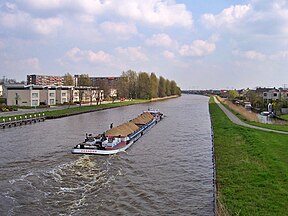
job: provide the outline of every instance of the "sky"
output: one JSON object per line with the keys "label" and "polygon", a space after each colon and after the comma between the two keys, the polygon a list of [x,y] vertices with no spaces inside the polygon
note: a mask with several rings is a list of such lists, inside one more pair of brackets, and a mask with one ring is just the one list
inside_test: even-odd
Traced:
{"label": "sky", "polygon": [[6,0],[0,0],[0,78],[5,77],[20,81],[25,80],[28,74],[53,75],[61,76],[68,72],[73,75],[78,74],[87,74],[91,76],[120,76],[122,72],[130,69],[136,71],[153,72],[170,80],[175,80],[181,89],[233,89],[263,87],[288,87],[288,1],[284,0],[157,0]]}

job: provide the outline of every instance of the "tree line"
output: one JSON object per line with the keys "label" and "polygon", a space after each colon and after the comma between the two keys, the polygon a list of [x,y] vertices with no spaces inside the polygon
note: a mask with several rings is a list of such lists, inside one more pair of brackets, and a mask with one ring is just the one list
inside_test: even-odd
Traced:
{"label": "tree line", "polygon": [[[158,78],[154,72],[150,74],[146,72],[137,72],[130,70],[122,73],[118,82],[113,86],[108,86],[108,81],[103,80],[98,87],[104,91],[105,97],[109,97],[109,88],[117,89],[117,96],[120,98],[144,99],[148,99],[160,97],[164,97],[174,95],[181,95],[181,89],[177,85],[177,83],[173,80],[171,81],[161,76]],[[78,78],[78,86],[91,86],[92,84],[88,74],[81,74]],[[64,85],[73,85],[73,78],[71,74],[67,73],[64,77]]]}
{"label": "tree line", "polygon": [[173,80],[171,81],[161,76],[158,78],[154,72],[150,74],[146,72],[137,72],[130,70],[126,71],[128,72],[123,72],[121,76],[120,75],[120,80],[117,87],[118,97],[130,98],[137,99],[148,99],[160,97],[164,97],[174,95],[181,95],[181,89],[177,85],[177,83]]}

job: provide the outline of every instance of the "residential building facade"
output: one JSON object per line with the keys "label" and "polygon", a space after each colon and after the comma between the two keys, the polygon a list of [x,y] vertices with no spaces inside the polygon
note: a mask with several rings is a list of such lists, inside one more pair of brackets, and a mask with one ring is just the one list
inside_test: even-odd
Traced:
{"label": "residential building facade", "polygon": [[63,104],[67,102],[96,103],[100,102],[104,100],[104,94],[103,90],[99,90],[98,88],[92,87],[70,87],[48,86],[26,85],[9,85],[5,87],[7,94],[6,92],[7,105],[26,106],[33,106],[46,105],[53,106],[57,104]]}
{"label": "residential building facade", "polygon": [[70,88],[72,87],[59,87],[61,88],[57,88],[56,91],[56,104],[62,104],[66,103],[70,101]]}
{"label": "residential building facade", "polygon": [[40,102],[40,91],[42,88],[43,87],[35,86],[34,86],[14,85],[9,85],[11,86],[6,86],[7,91],[6,93],[7,101],[7,105],[26,106],[39,106]]}
{"label": "residential building facade", "polygon": [[264,102],[270,102],[274,101],[279,100],[281,99],[281,95],[282,95],[281,91],[277,89],[273,89],[268,91],[263,92],[263,98]]}
{"label": "residential building facade", "polygon": [[43,87],[43,88],[40,92],[40,105],[47,105],[52,106],[56,105],[56,88],[54,87],[50,88],[52,87]]}
{"label": "residential building facade", "polygon": [[63,86],[64,84],[64,77],[62,76],[56,76],[38,75],[34,74],[32,75],[27,75],[27,85],[31,85],[32,84],[36,85],[51,86]]}

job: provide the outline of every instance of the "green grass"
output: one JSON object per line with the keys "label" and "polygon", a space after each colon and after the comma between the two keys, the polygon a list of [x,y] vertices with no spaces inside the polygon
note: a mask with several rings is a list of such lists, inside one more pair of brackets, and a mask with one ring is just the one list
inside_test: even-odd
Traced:
{"label": "green grass", "polygon": [[[287,215],[288,207],[288,135],[284,135],[256,130],[239,126],[232,123],[215,103],[211,101],[209,105],[214,132],[214,138],[216,165],[217,181],[217,203],[219,208],[226,209],[229,215]],[[224,215],[223,211],[219,212]]]}
{"label": "green grass", "polygon": [[[88,106],[83,106],[73,107],[65,109],[59,110],[54,110],[50,111],[40,112],[41,116],[44,113],[47,118],[56,118],[68,116],[78,114],[100,110],[110,108],[122,106],[132,105],[133,104],[149,102],[151,100],[131,100],[133,101],[114,102],[116,103],[103,104]],[[2,122],[4,118],[7,123],[10,117],[13,121],[15,117],[18,121],[22,115],[23,120],[25,115],[29,118],[30,115],[34,116],[34,114],[38,116],[39,112],[20,115],[15,115],[3,117],[0,117],[0,122]]]}
{"label": "green grass", "polygon": [[287,120],[288,120],[288,114],[284,114],[286,115],[281,115],[280,118]]}
{"label": "green grass", "polygon": [[50,111],[46,112],[45,113],[48,119],[49,118],[57,118],[72,115],[89,112],[115,107],[124,106],[140,103],[149,102],[149,100],[132,100],[134,101],[129,101],[117,102],[113,103],[96,105],[88,106],[75,107],[67,109]]}

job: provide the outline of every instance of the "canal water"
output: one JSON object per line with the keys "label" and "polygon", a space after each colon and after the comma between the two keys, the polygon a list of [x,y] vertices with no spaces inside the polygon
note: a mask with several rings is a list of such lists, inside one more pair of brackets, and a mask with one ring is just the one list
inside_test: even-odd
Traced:
{"label": "canal water", "polygon": [[[185,95],[180,98],[146,104],[142,104],[90,113],[53,120],[48,120],[41,123],[0,130],[0,215],[148,215],[214,215],[214,198],[211,129],[207,97],[191,95]],[[125,152],[113,156],[73,155],[69,152],[73,146],[82,141],[86,132],[103,132],[109,128],[110,123],[114,122],[114,126],[133,118],[149,106],[159,109],[167,116]]]}

